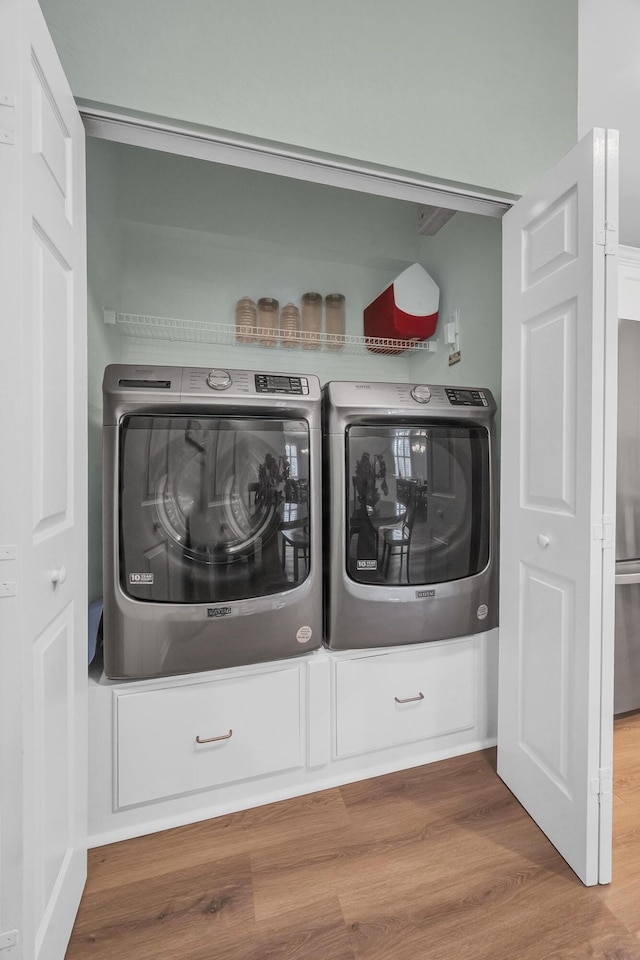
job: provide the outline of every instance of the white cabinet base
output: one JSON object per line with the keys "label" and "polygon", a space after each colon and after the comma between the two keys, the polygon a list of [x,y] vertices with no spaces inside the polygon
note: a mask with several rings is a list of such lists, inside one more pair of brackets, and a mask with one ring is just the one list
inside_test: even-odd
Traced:
{"label": "white cabinet base", "polygon": [[451,734],[467,734],[475,730],[477,720],[475,706],[475,679],[477,666],[473,638],[466,638],[452,642],[425,644],[399,653],[386,649],[373,656],[353,657],[337,662],[335,668],[336,735],[336,755],[340,758],[379,750],[417,741],[443,738]]}
{"label": "white cabinet base", "polygon": [[300,670],[294,667],[270,672],[189,683],[133,692],[118,692],[115,697],[117,740],[116,790],[115,805],[118,809],[137,804],[164,799],[296,768],[301,765]]}
{"label": "white cabinet base", "polygon": [[[154,681],[112,682],[99,675],[90,678],[89,845],[97,846],[313,792],[478,750],[496,743],[497,630],[469,638],[381,650],[333,652],[324,649],[295,659]],[[195,743],[196,738],[226,737],[207,744]]]}

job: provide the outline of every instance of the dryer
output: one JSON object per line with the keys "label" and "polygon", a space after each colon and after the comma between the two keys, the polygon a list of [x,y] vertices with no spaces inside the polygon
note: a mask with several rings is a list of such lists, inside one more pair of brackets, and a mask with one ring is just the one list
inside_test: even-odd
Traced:
{"label": "dryer", "polygon": [[325,641],[333,649],[382,647],[446,639],[487,631],[497,624],[497,507],[494,423],[497,405],[487,389],[402,383],[330,382],[323,389],[325,528]]}
{"label": "dryer", "polygon": [[105,369],[103,385],[103,458],[104,662],[106,675],[114,679],[149,678],[239,665],[294,656],[318,647],[322,642],[321,530],[321,426],[320,385],[317,377],[239,370],[122,365],[111,365]]}

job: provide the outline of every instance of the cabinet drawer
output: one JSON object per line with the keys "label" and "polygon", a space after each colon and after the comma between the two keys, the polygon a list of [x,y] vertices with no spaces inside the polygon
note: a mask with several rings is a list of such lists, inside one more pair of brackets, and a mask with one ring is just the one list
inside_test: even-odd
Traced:
{"label": "cabinet drawer", "polygon": [[341,661],[336,664],[336,701],[337,757],[371,751],[417,740],[436,737],[471,728],[474,724],[474,642],[470,639],[451,643],[434,644],[426,648]]}
{"label": "cabinet drawer", "polygon": [[[200,790],[300,766],[300,674],[297,668],[269,673],[215,681],[183,684],[165,688],[117,694],[117,806],[122,807]],[[196,737],[210,742],[197,743]]]}

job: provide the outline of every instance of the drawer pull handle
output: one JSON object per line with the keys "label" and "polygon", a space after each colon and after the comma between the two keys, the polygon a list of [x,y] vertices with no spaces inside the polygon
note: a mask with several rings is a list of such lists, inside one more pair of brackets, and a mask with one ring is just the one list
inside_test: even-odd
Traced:
{"label": "drawer pull handle", "polygon": [[208,738],[201,738],[198,734],[196,737],[196,743],[203,744],[220,741],[231,739],[233,732],[231,728],[228,733],[224,735]]}
{"label": "drawer pull handle", "polygon": [[418,701],[422,701],[424,699],[424,695],[421,691],[417,696],[403,699],[402,698],[394,697],[395,701],[400,704]]}

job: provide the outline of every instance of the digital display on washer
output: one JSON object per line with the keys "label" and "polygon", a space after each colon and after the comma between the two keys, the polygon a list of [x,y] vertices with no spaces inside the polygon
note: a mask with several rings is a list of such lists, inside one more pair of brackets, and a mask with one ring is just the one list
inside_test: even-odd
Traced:
{"label": "digital display on washer", "polygon": [[255,381],[256,392],[261,393],[291,394],[306,395],[309,391],[307,378],[282,375],[260,374],[255,374]]}
{"label": "digital display on washer", "polygon": [[480,390],[468,389],[446,388],[446,392],[449,402],[453,405],[476,406],[487,406],[488,404],[484,392]]}

